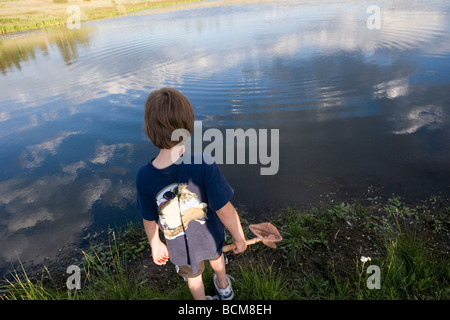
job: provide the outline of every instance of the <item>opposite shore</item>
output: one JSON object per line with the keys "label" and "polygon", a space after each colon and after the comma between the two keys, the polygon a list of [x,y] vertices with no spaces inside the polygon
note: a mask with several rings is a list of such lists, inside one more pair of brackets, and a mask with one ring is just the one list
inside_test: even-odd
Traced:
{"label": "opposite shore", "polygon": [[124,16],[128,14],[146,14],[151,12],[147,10],[152,9],[151,13],[156,13],[189,8],[212,7],[234,5],[246,5],[258,3],[273,2],[275,3],[283,0],[217,0],[213,1],[201,0],[19,0],[0,0],[0,35],[9,34],[13,34],[19,32],[67,25],[70,28],[74,27],[74,23],[79,22],[81,23],[89,21]]}
{"label": "opposite shore", "polygon": [[150,9],[175,7],[179,5],[184,5],[196,2],[200,2],[205,0],[96,0],[23,0],[19,1],[13,0],[2,0],[0,3],[0,35],[5,34],[38,29],[72,24],[75,22],[82,22],[108,18],[124,15]]}

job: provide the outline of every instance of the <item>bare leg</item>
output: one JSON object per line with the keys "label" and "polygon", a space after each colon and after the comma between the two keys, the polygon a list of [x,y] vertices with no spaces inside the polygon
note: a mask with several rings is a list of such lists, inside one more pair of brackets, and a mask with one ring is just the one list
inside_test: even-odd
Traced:
{"label": "bare leg", "polygon": [[194,278],[187,278],[188,280],[188,286],[192,295],[195,300],[206,300],[204,286],[202,278],[202,277],[201,273],[200,275]]}
{"label": "bare leg", "polygon": [[225,263],[224,255],[222,254],[219,259],[215,260],[210,260],[210,264],[214,272],[217,276],[217,286],[222,289],[226,288],[229,285],[228,280],[226,276]]}

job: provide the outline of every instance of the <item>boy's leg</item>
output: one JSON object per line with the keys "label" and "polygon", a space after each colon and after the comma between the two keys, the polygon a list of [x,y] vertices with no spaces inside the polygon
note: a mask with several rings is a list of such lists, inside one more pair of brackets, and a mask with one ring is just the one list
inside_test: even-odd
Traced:
{"label": "boy's leg", "polygon": [[198,271],[194,275],[191,271],[191,266],[184,265],[177,267],[177,273],[184,278],[187,279],[188,286],[192,295],[195,300],[204,300],[206,299],[204,286],[202,278],[202,274],[204,270],[205,266],[203,261],[198,262]]}
{"label": "boy's leg", "polygon": [[202,278],[202,274],[201,274],[196,277],[191,278],[187,278],[188,286],[192,295],[195,300],[204,300],[206,299],[203,281]]}
{"label": "boy's leg", "polygon": [[214,260],[210,260],[210,264],[215,273],[217,277],[217,286],[222,289],[227,287],[229,283],[227,278],[226,275],[225,265],[225,261],[223,253],[222,253],[220,257],[218,259]]}

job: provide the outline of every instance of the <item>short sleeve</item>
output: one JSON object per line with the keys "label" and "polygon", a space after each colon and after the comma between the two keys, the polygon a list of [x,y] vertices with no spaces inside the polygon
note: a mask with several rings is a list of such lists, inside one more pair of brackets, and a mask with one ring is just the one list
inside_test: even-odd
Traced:
{"label": "short sleeve", "polygon": [[216,163],[212,162],[211,164],[204,163],[204,190],[206,194],[208,201],[208,206],[215,211],[219,210],[228,203],[231,199],[234,193],[234,191],[225,178]]}
{"label": "short sleeve", "polygon": [[136,207],[139,211],[142,218],[150,221],[154,221],[158,219],[158,213],[155,201],[152,201],[152,197],[148,193],[147,189],[145,186],[145,177],[142,171],[139,169],[136,179],[137,199],[136,203]]}

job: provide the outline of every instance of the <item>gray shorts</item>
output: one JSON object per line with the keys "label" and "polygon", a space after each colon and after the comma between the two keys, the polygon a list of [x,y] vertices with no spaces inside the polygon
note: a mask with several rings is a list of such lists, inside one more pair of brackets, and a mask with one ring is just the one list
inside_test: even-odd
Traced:
{"label": "gray shorts", "polygon": [[[191,266],[189,265],[176,266],[177,273],[184,278],[193,278],[198,276],[202,274],[205,268],[205,264],[203,260],[198,263],[198,270],[197,272],[193,274],[191,268]],[[210,260],[214,261],[220,258],[222,254],[222,253],[216,257]]]}

